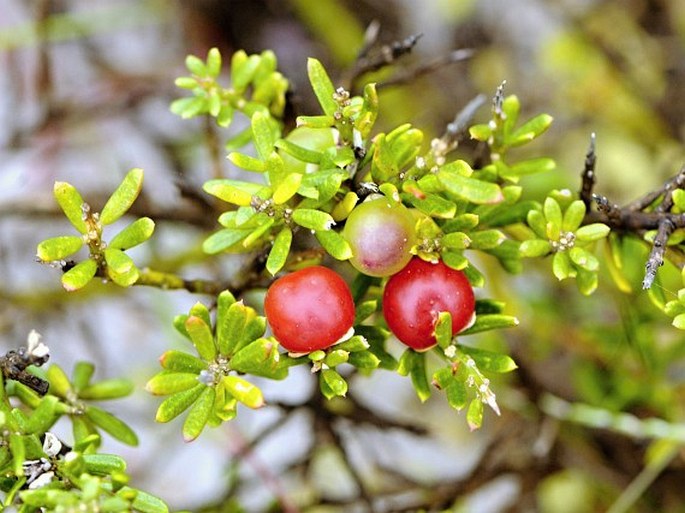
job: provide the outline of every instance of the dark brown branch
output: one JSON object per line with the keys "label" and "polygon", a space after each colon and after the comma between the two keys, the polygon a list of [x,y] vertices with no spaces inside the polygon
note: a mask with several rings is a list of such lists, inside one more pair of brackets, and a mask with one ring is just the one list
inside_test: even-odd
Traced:
{"label": "dark brown branch", "polygon": [[660,221],[650,254],[645,266],[646,270],[642,285],[643,289],[649,289],[655,279],[658,268],[664,264],[664,253],[667,245],[668,239],[675,229],[675,224],[667,217]]}
{"label": "dark brown branch", "polygon": [[5,379],[13,380],[21,383],[33,390],[38,394],[42,396],[46,394],[49,388],[49,382],[25,370],[30,366],[41,366],[47,362],[49,358],[47,347],[39,343],[39,336],[36,332],[32,332],[29,336],[29,347],[10,351],[0,358],[0,371]]}
{"label": "dark brown branch", "polygon": [[455,50],[448,54],[437,58],[411,69],[399,72],[393,77],[378,84],[378,89],[405,84],[411,82],[424,75],[432,73],[442,68],[447,65],[459,62],[467,59],[474,55],[475,51],[472,49],[460,49]]}
{"label": "dark brown branch", "polygon": [[592,133],[588,150],[586,154],[583,171],[581,176],[582,180],[580,195],[580,198],[586,206],[586,210],[589,211],[592,204],[593,196],[593,191],[596,180],[595,172],[596,158],[595,147],[596,149],[596,137],[595,133]]}

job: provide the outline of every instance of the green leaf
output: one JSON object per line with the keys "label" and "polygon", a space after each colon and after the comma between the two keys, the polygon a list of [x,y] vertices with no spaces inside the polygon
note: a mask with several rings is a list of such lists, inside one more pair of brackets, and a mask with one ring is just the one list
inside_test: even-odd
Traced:
{"label": "green leaf", "polygon": [[94,475],[105,476],[111,475],[114,472],[124,472],[126,469],[126,463],[124,459],[118,456],[110,454],[83,454],[81,456],[85,465],[86,471]]}
{"label": "green leaf", "polygon": [[207,368],[207,363],[195,356],[185,352],[177,350],[167,350],[160,358],[160,363],[163,368],[170,371],[192,373],[197,374]]}
{"label": "green leaf", "polygon": [[86,387],[79,392],[79,397],[83,399],[92,400],[103,400],[119,398],[127,396],[133,393],[134,387],[133,383],[127,379],[110,379],[101,381]]}
{"label": "green leaf", "polygon": [[146,391],[154,395],[169,395],[188,390],[194,387],[198,384],[198,373],[181,372],[165,370],[160,372],[148,381],[145,387]]}
{"label": "green leaf", "polygon": [[553,261],[553,272],[555,276],[560,281],[576,275],[576,272],[572,268],[570,258],[566,252],[558,252],[554,254]]}
{"label": "green leaf", "polygon": [[116,439],[128,445],[134,446],[138,445],[138,439],[135,433],[126,423],[109,413],[92,405],[88,405],[85,411],[86,416],[96,425]]}
{"label": "green leaf", "polygon": [[596,289],[598,285],[598,277],[596,272],[579,269],[576,276],[576,283],[579,291],[584,295],[589,295],[593,293]]}
{"label": "green leaf", "polygon": [[44,240],[39,243],[37,249],[37,257],[42,261],[47,262],[60,260],[79,251],[84,243],[83,238],[79,236],[60,236]]}
{"label": "green leaf", "polygon": [[575,200],[566,209],[563,216],[562,227],[562,232],[575,232],[580,227],[586,212],[585,204],[580,200]]}
{"label": "green leaf", "polygon": [[469,128],[469,133],[472,138],[479,141],[484,142],[488,141],[492,134],[492,128],[487,124],[477,124]]}
{"label": "green leaf", "polygon": [[317,59],[309,58],[307,64],[308,75],[313,90],[324,112],[328,116],[333,116],[337,110],[338,106],[334,98],[335,90],[333,85],[324,67]]}
{"label": "green leaf", "polygon": [[244,379],[237,376],[229,375],[222,378],[223,384],[228,392],[236,399],[248,407],[254,409],[262,407],[265,404],[261,390],[258,387]]}
{"label": "green leaf", "polygon": [[507,373],[515,370],[517,366],[513,359],[507,355],[459,344],[458,347],[460,351],[467,355],[471,356],[476,363],[479,369],[484,371],[498,373]]}
{"label": "green leaf", "polygon": [[83,207],[85,203],[77,189],[68,183],[59,181],[54,183],[54,195],[59,205],[68,219],[78,232],[85,234],[87,231],[87,226],[84,220],[84,212]]}
{"label": "green leaf", "polygon": [[443,166],[436,175],[440,182],[448,192],[476,204],[488,204],[497,203],[503,200],[502,192],[498,185],[490,182],[486,182],[481,180],[464,176],[454,172],[447,172]]}
{"label": "green leaf", "polygon": [[187,97],[174,100],[170,106],[170,111],[184,119],[189,119],[199,114],[205,110],[207,106],[207,100],[203,97],[194,96],[192,97]]}
{"label": "green leaf", "polygon": [[280,205],[292,198],[297,192],[302,181],[303,175],[298,173],[291,173],[282,180],[275,189],[272,197],[275,204]]}
{"label": "green leaf", "polygon": [[80,361],[75,364],[72,376],[72,383],[74,390],[78,393],[89,385],[90,381],[95,370],[94,366],[91,362]]}
{"label": "green leaf", "polygon": [[517,326],[519,322],[517,318],[512,316],[501,314],[486,314],[482,315],[477,315],[474,324],[460,333],[460,335],[468,335],[480,332]]}
{"label": "green leaf", "polygon": [[397,370],[398,373],[405,376],[409,375],[418,397],[423,402],[427,400],[431,394],[426,374],[425,353],[417,352],[411,349],[407,349],[401,356]]}
{"label": "green leaf", "polygon": [[215,46],[208,51],[206,62],[206,66],[207,76],[215,78],[220,74],[222,61],[220,52]]}
{"label": "green leaf", "polygon": [[46,395],[41,400],[38,406],[31,414],[26,423],[25,430],[26,433],[40,435],[49,430],[59,417],[59,415],[56,408],[60,401],[59,398],[53,395]]}
{"label": "green leaf", "polygon": [[234,152],[229,153],[227,158],[234,164],[239,167],[248,171],[261,173],[266,171],[266,162],[264,161],[245,154],[233,151]]}
{"label": "green leaf", "polygon": [[153,220],[147,217],[143,217],[130,224],[109,241],[108,247],[123,250],[127,250],[144,242],[150,238],[154,232],[155,224]]}
{"label": "green leaf", "polygon": [[552,251],[552,247],[549,241],[540,239],[532,239],[530,240],[524,241],[520,244],[519,249],[521,256],[531,258],[546,256]]}
{"label": "green leaf", "polygon": [[216,349],[211,328],[202,318],[192,315],[185,320],[185,328],[201,358],[208,362],[213,361],[216,356]]}
{"label": "green leaf", "polygon": [[347,382],[345,380],[338,372],[332,369],[322,369],[320,372],[320,386],[322,394],[328,399],[338,396],[343,397],[346,395],[348,388]]}
{"label": "green leaf", "polygon": [[499,173],[504,178],[518,177],[525,176],[537,173],[553,171],[556,167],[556,162],[550,158],[535,158],[521,161],[507,167],[506,171]]}
{"label": "green leaf", "polygon": [[446,248],[456,250],[462,250],[470,247],[471,239],[465,233],[461,232],[452,232],[454,233],[449,233],[443,236],[440,241],[441,245]]}
{"label": "green leaf", "polygon": [[369,351],[362,351],[358,352],[354,352],[349,354],[348,361],[349,364],[359,369],[370,370],[378,368],[381,362],[381,361],[376,355]]}
{"label": "green leaf", "polygon": [[208,421],[211,413],[215,398],[215,388],[205,386],[190,409],[188,415],[185,420],[182,430],[184,441],[189,442],[195,440],[201,433]]}
{"label": "green leaf", "polygon": [[353,255],[352,249],[351,247],[344,237],[337,232],[332,230],[325,230],[314,233],[317,239],[325,250],[334,258],[341,261],[350,259]]}
{"label": "green leaf", "polygon": [[506,142],[507,146],[516,146],[524,144],[536,138],[548,129],[554,119],[546,114],[540,114],[522,125],[507,137]]}
{"label": "green leaf", "polygon": [[[142,513],[168,513],[169,509],[166,503],[159,498],[141,490],[136,490],[136,494],[131,506],[134,511]],[[122,492],[130,490],[128,487],[124,487],[121,491]]]}
{"label": "green leaf", "polygon": [[233,355],[230,361],[230,365],[232,369],[242,373],[266,377],[273,379],[282,379],[286,377],[288,373],[288,368],[280,364],[281,356],[278,351],[278,345],[275,341],[265,338],[260,338],[245,346]]}
{"label": "green leaf", "polygon": [[576,237],[578,241],[585,242],[590,242],[594,241],[599,240],[608,236],[610,229],[608,226],[601,223],[594,223],[584,226],[580,227],[576,232]]}
{"label": "green leaf", "polygon": [[253,197],[265,187],[255,183],[224,179],[214,179],[206,182],[203,186],[204,191],[226,202],[242,206],[250,206]]}
{"label": "green leaf", "polygon": [[672,325],[678,329],[684,330],[685,328],[685,313],[675,316],[675,317],[672,322]]}
{"label": "green leaf", "polygon": [[554,199],[548,196],[545,200],[543,207],[543,211],[546,222],[546,226],[545,233],[547,238],[551,240],[559,240],[562,224],[562,213],[558,202]]}
{"label": "green leaf", "polygon": [[293,221],[302,227],[317,231],[321,231],[330,230],[335,224],[335,222],[331,215],[325,212],[319,210],[304,208],[299,208],[293,211],[292,216]]}
{"label": "green leaf", "polygon": [[156,422],[165,423],[170,421],[179,415],[194,403],[203,391],[209,387],[201,383],[197,383],[195,387],[185,391],[177,393],[169,397],[162,402],[159,407],[156,414]]}
{"label": "green leaf", "polygon": [[185,60],[185,64],[188,70],[192,73],[198,76],[203,77],[207,75],[207,69],[204,62],[196,56],[192,55],[188,55]]}
{"label": "green leaf", "polygon": [[505,235],[501,231],[493,229],[484,230],[473,232],[470,236],[471,240],[470,245],[471,249],[487,250],[495,248],[501,245],[506,239]]}
{"label": "green leaf", "polygon": [[85,286],[95,275],[97,271],[97,263],[90,258],[79,263],[62,276],[61,282],[64,288],[68,291],[75,291]]}
{"label": "green leaf", "polygon": [[216,232],[209,236],[203,243],[202,247],[204,252],[208,254],[216,254],[227,249],[246,238],[253,230],[249,228],[247,229],[223,229]]}
{"label": "green leaf", "polygon": [[355,126],[359,131],[361,133],[362,139],[366,139],[369,135],[377,117],[379,106],[378,96],[375,83],[369,83],[364,86],[362,109],[355,121]]}
{"label": "green leaf", "polygon": [[529,211],[526,218],[527,223],[539,238],[544,239],[548,239],[547,230],[547,222],[542,212],[536,209]]}
{"label": "green leaf", "polygon": [[467,423],[471,431],[473,431],[480,428],[482,424],[483,414],[483,403],[480,398],[476,398],[471,400],[467,412]]}
{"label": "green leaf", "polygon": [[321,128],[329,128],[334,126],[335,122],[334,118],[331,114],[330,116],[298,116],[296,119],[296,127]]}
{"label": "green leaf", "polygon": [[56,364],[52,364],[48,369],[46,375],[47,378],[50,383],[50,393],[66,398],[73,388],[68,377],[61,367]]}
{"label": "green leaf", "polygon": [[[449,219],[453,218],[456,212],[456,206],[453,202],[432,193],[425,194],[425,198],[418,198],[412,195],[408,195],[408,201],[416,208],[427,215],[434,218]],[[410,182],[405,182],[406,184]]]}
{"label": "green leaf", "polygon": [[275,142],[275,146],[294,158],[303,162],[317,164],[321,161],[322,156],[321,152],[306,148],[294,143],[287,139],[281,139]]}
{"label": "green leaf", "polygon": [[247,320],[249,309],[244,305],[243,301],[237,301],[233,300],[231,304],[223,308],[217,320],[217,335],[216,340],[220,355],[229,356],[233,353],[243,334]]}
{"label": "green leaf", "polygon": [[292,232],[288,227],[284,227],[278,234],[275,239],[266,262],[266,268],[271,275],[274,275],[282,269],[286,262],[289,253],[292,240]]}
{"label": "green leaf", "polygon": [[599,260],[591,253],[582,248],[576,246],[570,249],[568,253],[571,260],[575,265],[587,271],[594,272],[599,269]]}
{"label": "green leaf", "polygon": [[143,170],[139,168],[134,168],[126,175],[121,183],[108,200],[102,210],[100,216],[100,221],[102,225],[108,225],[114,222],[123,216],[129,209],[141,191],[143,179]]}
{"label": "green leaf", "polygon": [[448,312],[439,312],[436,324],[435,322],[434,334],[439,346],[444,349],[450,345],[452,341],[452,323],[451,314]]}
{"label": "green leaf", "polygon": [[139,272],[135,266],[133,260],[125,253],[118,249],[108,247],[104,252],[105,259],[107,264],[107,274],[109,278],[119,286],[126,287],[133,285],[139,279]]}
{"label": "green leaf", "polygon": [[276,139],[274,136],[269,115],[261,112],[256,112],[251,119],[253,138],[256,150],[262,160],[266,160],[274,150],[274,146]]}

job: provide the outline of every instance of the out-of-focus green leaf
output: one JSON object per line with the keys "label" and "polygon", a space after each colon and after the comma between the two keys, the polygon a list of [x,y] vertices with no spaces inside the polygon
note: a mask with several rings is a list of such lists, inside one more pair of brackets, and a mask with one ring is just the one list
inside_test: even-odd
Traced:
{"label": "out-of-focus green leaf", "polygon": [[119,379],[115,378],[113,379],[105,380],[98,382],[86,387],[79,392],[79,397],[83,399],[96,400],[104,400],[124,397],[130,395],[134,389],[133,383],[127,379]]}
{"label": "out-of-focus green leaf", "polygon": [[138,444],[138,438],[134,431],[124,422],[111,414],[93,405],[86,406],[85,414],[92,422],[116,439],[128,445],[135,446]]}

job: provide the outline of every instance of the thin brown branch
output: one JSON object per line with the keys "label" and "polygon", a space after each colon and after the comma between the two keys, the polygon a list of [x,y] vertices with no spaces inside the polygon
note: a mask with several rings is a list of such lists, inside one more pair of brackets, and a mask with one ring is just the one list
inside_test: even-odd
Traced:
{"label": "thin brown branch", "polygon": [[476,51],[472,49],[461,49],[453,51],[446,55],[438,57],[432,60],[418,66],[412,69],[404,70],[397,73],[392,77],[378,84],[378,89],[401,85],[415,81],[419,77],[432,73],[448,65],[463,61],[473,56]]}
{"label": "thin brown branch", "polygon": [[595,170],[596,160],[596,155],[595,151],[596,147],[596,137],[595,133],[592,133],[588,150],[586,154],[583,171],[581,175],[582,183],[581,182],[580,198],[586,206],[586,210],[589,211],[592,204],[593,196],[593,191],[596,180]]}

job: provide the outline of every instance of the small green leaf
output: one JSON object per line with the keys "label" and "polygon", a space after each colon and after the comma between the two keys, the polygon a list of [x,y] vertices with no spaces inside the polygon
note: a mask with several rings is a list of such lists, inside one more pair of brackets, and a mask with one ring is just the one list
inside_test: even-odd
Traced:
{"label": "small green leaf", "polygon": [[333,85],[324,67],[317,59],[309,58],[307,64],[308,75],[313,90],[324,112],[328,116],[333,116],[338,108],[334,98],[335,90]]}
{"label": "small green leaf", "polygon": [[107,264],[108,271],[115,274],[123,274],[129,272],[134,266],[133,260],[125,253],[122,250],[108,247],[104,252],[105,260]]}
{"label": "small green leaf", "polygon": [[467,355],[471,356],[476,363],[479,369],[489,372],[500,373],[507,373],[515,370],[517,366],[513,359],[507,355],[463,345],[460,344],[458,347],[460,351]]}
{"label": "small green leaf", "polygon": [[204,62],[196,56],[192,55],[188,55],[185,60],[185,64],[187,69],[192,73],[198,76],[203,77],[207,75],[207,69]]}
{"label": "small green leaf", "polygon": [[37,251],[37,257],[42,261],[47,262],[60,260],[79,251],[84,243],[83,238],[79,236],[60,236],[44,240],[38,244]]}
{"label": "small green leaf", "polygon": [[160,372],[148,381],[145,387],[146,391],[154,395],[169,395],[188,390],[194,387],[198,384],[198,374],[187,372],[181,372],[164,370]]}
{"label": "small green leaf", "polygon": [[86,416],[96,425],[116,439],[128,445],[135,446],[138,444],[138,439],[135,433],[126,423],[109,413],[92,405],[88,405],[85,411]]}
{"label": "small green leaf", "polygon": [[672,325],[678,329],[685,330],[685,313],[675,316],[675,317],[672,322]]}
{"label": "small green leaf", "polygon": [[192,373],[197,374],[207,368],[207,363],[195,356],[185,352],[177,350],[167,350],[160,358],[160,363],[163,368],[170,371]]}
{"label": "small green leaf", "polygon": [[450,345],[452,341],[452,323],[451,314],[448,312],[440,312],[436,323],[435,324],[434,334],[439,346],[444,349]]}
{"label": "small green leaf", "polygon": [[594,241],[599,240],[606,237],[609,233],[610,229],[607,225],[600,223],[595,223],[580,227],[576,232],[576,237],[578,241],[585,242],[590,242]]}
{"label": "small green leaf", "polygon": [[598,285],[598,278],[597,273],[592,271],[588,271],[584,269],[578,269],[576,277],[576,282],[578,289],[582,294],[587,296],[593,293],[596,289]]}
{"label": "small green leaf", "polygon": [[56,364],[53,364],[48,368],[46,377],[50,383],[50,393],[66,398],[72,389],[72,386],[68,377],[61,367]]}
{"label": "small green leaf", "polygon": [[156,414],[156,422],[165,423],[170,421],[179,415],[194,403],[203,391],[209,387],[201,383],[197,383],[195,387],[185,391],[177,393],[169,397],[162,402],[159,407]]}
{"label": "small green leaf", "polygon": [[222,229],[209,236],[203,243],[202,247],[204,252],[208,254],[216,254],[227,249],[246,238],[252,231],[252,229]]}
{"label": "small green leaf", "polygon": [[130,395],[134,389],[133,383],[127,379],[111,379],[101,381],[86,387],[79,392],[79,397],[83,399],[96,400],[104,400],[124,397]]}
{"label": "small green leaf", "polygon": [[348,388],[347,382],[345,380],[338,372],[332,369],[322,369],[320,372],[320,387],[323,395],[328,399],[338,396],[343,397],[346,395]]}
{"label": "small green leaf", "polygon": [[381,362],[381,361],[376,355],[369,351],[360,351],[360,352],[349,353],[348,363],[353,366],[359,369],[364,369],[369,370],[378,368]]}
{"label": "small green leaf", "polygon": [[206,62],[206,69],[208,77],[216,78],[220,74],[222,61],[220,52],[215,46],[208,51]]}
{"label": "small green leaf", "polygon": [[114,472],[124,472],[126,469],[126,463],[124,459],[118,456],[111,454],[83,454],[82,457],[87,471],[92,474],[102,476],[106,476],[110,475]]}
{"label": "small green leaf", "polygon": [[188,415],[185,420],[182,430],[184,441],[190,442],[196,439],[203,430],[209,419],[215,399],[215,388],[205,386],[199,396],[190,409]]}
{"label": "small green leaf", "polygon": [[264,161],[245,154],[233,151],[234,152],[229,153],[227,158],[234,164],[239,167],[248,171],[261,173],[266,171],[266,162]]}
{"label": "small green leaf", "polygon": [[204,191],[226,202],[242,206],[250,206],[253,195],[256,195],[259,191],[263,189],[263,186],[254,183],[223,179],[208,180],[203,186]]}
{"label": "small green leaf", "polygon": [[468,335],[480,332],[517,326],[519,322],[517,318],[512,316],[501,314],[485,314],[476,316],[476,319],[473,325],[461,332],[460,335]]}
{"label": "small green leaf", "polygon": [[397,370],[398,373],[405,376],[409,375],[418,397],[423,402],[429,398],[431,394],[426,374],[425,353],[420,353],[408,348],[401,356]]}
{"label": "small green leaf", "polygon": [[267,159],[274,150],[275,139],[270,121],[270,117],[268,115],[261,112],[256,112],[251,119],[254,144],[258,154],[261,158],[263,160]]}
{"label": "small green leaf", "polygon": [[562,231],[567,232],[575,232],[580,227],[586,212],[585,204],[580,200],[575,200],[566,209],[563,216],[562,227]]}
{"label": "small green leaf", "polygon": [[150,238],[154,232],[155,224],[153,220],[147,217],[143,217],[130,224],[109,241],[108,247],[123,250],[127,250],[144,242]]}
{"label": "small green leaf", "polygon": [[536,138],[548,129],[554,119],[546,114],[541,114],[526,122],[513,132],[509,136],[506,141],[507,146],[516,146],[524,144]]}
{"label": "small green leaf", "polygon": [[192,96],[194,97],[187,97],[174,100],[170,106],[170,111],[184,119],[188,119],[197,115],[206,110],[207,102],[204,97]]}
{"label": "small green leaf", "polygon": [[479,141],[484,142],[488,141],[492,134],[492,128],[487,124],[477,124],[469,128],[469,133],[472,138]]}
{"label": "small green leaf", "polygon": [[496,184],[465,176],[452,172],[446,172],[444,166],[437,174],[438,179],[448,192],[476,204],[488,204],[497,203],[503,200],[503,196],[500,187]]}
{"label": "small green leaf", "polygon": [[532,239],[530,240],[524,241],[520,244],[519,249],[521,256],[531,258],[546,256],[552,251],[552,247],[549,241],[540,239]]}
{"label": "small green leaf", "polygon": [[272,379],[282,379],[286,377],[288,373],[288,368],[280,364],[280,360],[281,356],[278,351],[278,345],[275,341],[265,338],[260,338],[245,346],[232,356],[230,362],[231,368],[239,372],[259,376],[268,377]]}
{"label": "small green leaf", "polygon": [[354,254],[351,247],[344,237],[337,232],[332,230],[324,230],[314,233],[317,239],[325,250],[334,258],[341,261],[350,259]]}
{"label": "small green leaf", "polygon": [[294,222],[303,227],[312,230],[319,231],[330,230],[335,224],[335,222],[331,215],[325,212],[319,210],[304,208],[299,208],[293,211],[292,218]]}
{"label": "small green leaf", "polygon": [[533,230],[538,237],[542,239],[548,239],[547,230],[547,222],[542,212],[536,209],[534,209],[529,211],[526,217],[527,223]]}
{"label": "small green leaf", "polygon": [[572,269],[571,262],[567,253],[565,252],[558,252],[554,254],[553,261],[553,272],[555,276],[560,281],[576,275],[576,272]]}
{"label": "small green leaf", "polygon": [[91,362],[80,361],[75,364],[72,376],[72,383],[74,390],[78,393],[89,385],[91,379],[94,373],[95,369],[94,365]]}
{"label": "small green leaf", "polygon": [[90,258],[79,263],[62,276],[61,282],[64,288],[68,291],[75,291],[85,286],[95,275],[97,271],[97,263]]}
{"label": "small green leaf", "polygon": [[192,315],[185,320],[185,328],[201,358],[209,362],[213,360],[216,356],[216,349],[211,328],[202,318]]}
{"label": "small green leaf", "polygon": [[[134,511],[142,513],[169,513],[169,508],[166,503],[159,498],[146,492],[140,490],[136,490],[136,494],[131,506]],[[126,491],[129,487],[125,487],[120,491]]]}
{"label": "small green leaf", "polygon": [[465,233],[461,232],[455,232],[446,234],[442,237],[440,242],[443,247],[454,250],[462,250],[470,247],[471,239]]}
{"label": "small green leaf", "polygon": [[570,249],[568,253],[571,260],[575,265],[587,271],[594,272],[599,269],[599,260],[591,253],[582,248],[576,246]]}
{"label": "small green leaf", "polygon": [[59,181],[54,183],[54,195],[58,203],[66,216],[71,223],[80,233],[85,234],[87,231],[87,226],[84,220],[84,212],[83,207],[85,203],[77,189],[68,183]]}
{"label": "small green leaf", "polygon": [[289,253],[292,240],[292,232],[288,227],[284,227],[278,234],[275,239],[266,262],[266,268],[273,276],[282,269],[286,262]]}
{"label": "small green leaf", "polygon": [[[321,161],[322,156],[321,152],[306,148],[287,139],[281,139],[275,142],[275,146],[294,158],[303,162],[317,164]],[[315,136],[313,133],[312,135],[313,139]]]}
{"label": "small green leaf", "polygon": [[139,168],[134,168],[126,175],[121,183],[106,203],[101,212],[100,217],[100,221],[102,225],[108,225],[116,221],[127,212],[141,191],[143,179],[143,170]]}
{"label": "small green leaf", "polygon": [[261,390],[258,387],[244,379],[237,376],[229,375],[222,378],[223,384],[228,392],[236,399],[250,408],[254,409],[262,407],[265,404]]}
{"label": "small green leaf", "polygon": [[471,431],[473,431],[480,428],[482,424],[483,414],[483,403],[480,398],[476,398],[471,400],[467,412],[467,423]]}
{"label": "small green leaf", "polygon": [[321,128],[329,128],[335,126],[335,120],[333,116],[298,116],[296,119],[296,127]]}
{"label": "small green leaf", "polygon": [[298,173],[291,173],[286,176],[284,180],[280,182],[274,191],[272,199],[276,205],[280,205],[286,202],[296,194],[302,181],[303,175]]}
{"label": "small green leaf", "polygon": [[44,433],[52,427],[59,417],[57,410],[57,406],[60,402],[59,398],[53,395],[46,395],[41,400],[38,406],[30,415],[24,429],[26,433],[40,435]]}
{"label": "small green leaf", "polygon": [[554,199],[548,196],[545,200],[543,207],[543,211],[546,222],[546,227],[545,232],[547,239],[559,241],[562,224],[562,213],[558,202]]}
{"label": "small green leaf", "polygon": [[220,355],[230,356],[234,352],[237,345],[241,340],[247,320],[249,309],[244,305],[243,301],[234,301],[231,304],[223,309],[217,320],[217,335],[216,340]]}

